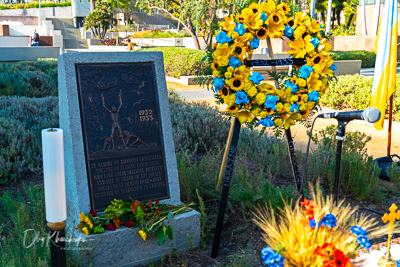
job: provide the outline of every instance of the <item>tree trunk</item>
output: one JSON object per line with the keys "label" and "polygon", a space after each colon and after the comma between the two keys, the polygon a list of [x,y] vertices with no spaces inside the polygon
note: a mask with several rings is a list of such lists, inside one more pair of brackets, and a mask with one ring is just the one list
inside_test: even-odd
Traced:
{"label": "tree trunk", "polygon": [[195,47],[198,50],[200,50],[200,46],[199,41],[196,35],[195,29],[191,21],[190,17],[187,17],[187,29],[193,38],[194,39]]}
{"label": "tree trunk", "polygon": [[339,10],[337,10],[337,16],[338,26],[342,25],[340,23],[340,17],[341,11]]}
{"label": "tree trunk", "polygon": [[353,13],[349,16],[348,21],[346,27],[347,28],[349,28],[351,25],[351,23],[353,19],[354,13]]}
{"label": "tree trunk", "polygon": [[333,9],[332,12],[331,27],[333,30],[334,28],[335,17],[336,9]]}
{"label": "tree trunk", "polygon": [[324,24],[326,23],[326,20],[325,13],[323,10],[321,13],[321,17]]}

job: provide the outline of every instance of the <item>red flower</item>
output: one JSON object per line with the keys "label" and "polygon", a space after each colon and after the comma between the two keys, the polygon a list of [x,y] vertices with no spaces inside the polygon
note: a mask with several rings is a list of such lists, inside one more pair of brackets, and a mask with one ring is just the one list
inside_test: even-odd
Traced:
{"label": "red flower", "polygon": [[155,205],[159,206],[158,205],[161,203],[159,201],[155,201]]}
{"label": "red flower", "polygon": [[150,199],[148,202],[149,207],[151,208],[153,205],[153,203]]}
{"label": "red flower", "polygon": [[119,228],[120,226],[121,220],[116,220],[114,217],[113,222],[115,224],[116,228]]}
{"label": "red flower", "polygon": [[315,250],[315,253],[322,256],[327,257],[333,257],[335,253],[335,246],[330,243],[325,243],[322,247],[318,246]]}
{"label": "red flower", "polygon": [[94,211],[90,210],[89,213],[91,215],[94,217],[97,217],[98,215],[98,213]]}
{"label": "red flower", "polygon": [[104,229],[107,230],[115,231],[116,229],[116,228],[113,223],[109,223],[111,224],[105,226]]}
{"label": "red flower", "polygon": [[141,208],[143,211],[146,211],[146,206],[142,205]]}
{"label": "red flower", "polygon": [[123,225],[126,227],[130,228],[134,227],[134,222],[132,221],[127,221],[129,222],[125,222]]}
{"label": "red flower", "polygon": [[333,261],[334,261],[335,265],[333,266],[342,267],[347,267],[351,266],[351,263],[349,258],[346,258],[343,252],[339,250],[338,249],[335,253],[335,257]]}
{"label": "red flower", "polygon": [[155,210],[156,214],[159,215],[161,214],[161,210],[159,208]]}
{"label": "red flower", "polygon": [[132,203],[130,207],[133,213],[136,214],[137,210],[137,208],[140,204],[141,203],[137,200],[134,200],[136,201]]}
{"label": "red flower", "polygon": [[307,216],[315,217],[314,216],[314,210],[316,206],[315,202],[313,200],[309,200],[309,202],[305,197],[304,200],[299,203],[306,208],[306,209],[301,211]]}

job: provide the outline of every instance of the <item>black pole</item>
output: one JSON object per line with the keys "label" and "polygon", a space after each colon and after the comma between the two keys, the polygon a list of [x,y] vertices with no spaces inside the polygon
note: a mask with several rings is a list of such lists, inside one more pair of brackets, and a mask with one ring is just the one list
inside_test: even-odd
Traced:
{"label": "black pole", "polygon": [[293,141],[290,129],[290,126],[289,128],[285,130],[285,133],[287,141],[289,153],[289,155],[291,162],[293,174],[297,191],[301,194],[303,193],[301,191],[300,193],[301,185],[301,178],[299,170],[298,164]]}
{"label": "black pole", "polygon": [[64,228],[60,229],[58,225],[54,225],[56,224],[50,225],[48,223],[50,241],[51,263],[51,267],[67,267],[66,257],[65,240],[65,222],[64,224]]}
{"label": "black pole", "polygon": [[213,243],[211,257],[215,259],[218,255],[218,252],[220,243],[220,239],[222,231],[224,219],[225,212],[230,188],[233,170],[235,158],[239,136],[241,125],[238,119],[236,118],[235,124],[233,132],[232,139],[229,152],[228,159],[225,171],[225,177],[222,190],[219,210],[218,214]]}
{"label": "black pole", "polygon": [[340,174],[341,160],[342,151],[342,147],[345,134],[345,127],[347,123],[347,122],[339,120],[338,122],[337,135],[336,137],[338,141],[337,142],[336,165],[335,163],[335,172],[334,189],[335,199],[334,199],[337,204],[338,200],[339,194]]}

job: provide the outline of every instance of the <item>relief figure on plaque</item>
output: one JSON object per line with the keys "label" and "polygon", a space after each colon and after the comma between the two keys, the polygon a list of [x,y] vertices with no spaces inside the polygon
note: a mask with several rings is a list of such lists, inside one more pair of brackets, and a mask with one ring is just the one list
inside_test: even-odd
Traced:
{"label": "relief figure on plaque", "polygon": [[[112,146],[112,150],[116,150],[115,146],[114,135],[115,129],[118,129],[119,135],[122,141],[123,145],[123,147],[118,147],[118,149],[122,149],[127,147],[126,142],[125,142],[122,129],[119,123],[119,113],[123,104],[122,99],[122,91],[120,91],[119,96],[119,101],[120,103],[118,108],[115,107],[117,106],[112,106],[111,110],[106,107],[104,96],[105,95],[101,94],[103,104],[103,108],[110,114],[112,120],[111,135],[110,135]],[[109,142],[109,140],[105,139],[104,142],[104,150],[106,149],[107,141]]]}

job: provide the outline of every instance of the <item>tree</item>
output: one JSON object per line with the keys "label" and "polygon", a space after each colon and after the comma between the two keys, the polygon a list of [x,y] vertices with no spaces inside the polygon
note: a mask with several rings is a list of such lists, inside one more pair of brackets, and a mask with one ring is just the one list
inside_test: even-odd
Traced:
{"label": "tree", "polygon": [[159,10],[164,12],[183,26],[189,33],[193,37],[196,49],[200,49],[199,37],[198,37],[195,29],[204,24],[203,35],[203,39],[207,46],[211,44],[214,33],[218,27],[216,11],[222,9],[226,10],[229,6],[229,3],[223,0],[137,0],[136,7],[145,11],[151,14],[153,10]]}
{"label": "tree", "polygon": [[106,2],[102,1],[97,3],[96,7],[91,13],[90,12],[86,18],[84,26],[85,30],[91,29],[93,35],[101,39],[103,39],[110,24],[113,17],[113,10],[112,6],[110,2]]}
{"label": "tree", "polygon": [[121,11],[124,15],[125,21],[126,19],[126,24],[128,24],[128,21],[130,17],[132,14],[132,12],[134,9],[135,2],[131,0],[109,0],[112,5],[114,9],[117,9]]}

